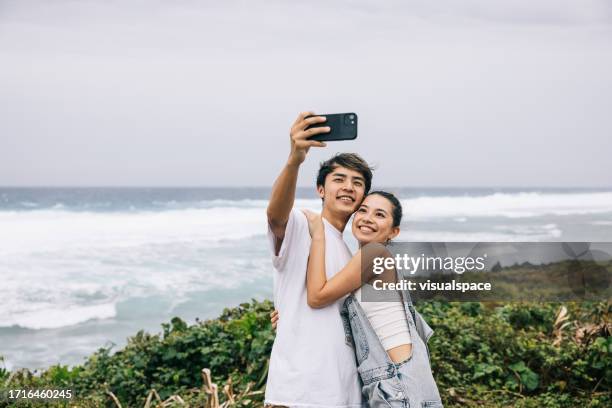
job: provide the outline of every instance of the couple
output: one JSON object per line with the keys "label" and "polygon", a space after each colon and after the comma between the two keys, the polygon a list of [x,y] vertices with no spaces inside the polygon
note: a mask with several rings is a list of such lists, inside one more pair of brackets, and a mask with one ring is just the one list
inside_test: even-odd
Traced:
{"label": "couple", "polygon": [[[265,399],[267,406],[311,408],[396,407],[441,407],[440,397],[431,371],[426,343],[432,331],[413,307],[408,292],[395,293],[396,299],[383,302],[365,302],[361,295],[363,282],[370,282],[374,277],[370,267],[374,256],[389,256],[384,244],[399,234],[402,211],[399,201],[390,193],[378,191],[369,193],[373,173],[366,162],[356,154],[339,154],[322,163],[316,181],[318,193],[323,202],[322,215],[293,209],[298,171],[311,147],[324,147],[325,143],[309,140],[310,136],[329,131],[329,127],[306,128],[311,125],[325,122],[325,118],[303,111],[290,129],[291,151],[287,162],[273,186],[267,213],[274,269],[274,301],[278,316],[276,336],[272,350]],[[353,213],[352,231],[361,247],[353,257],[342,237],[342,232]],[[397,281],[396,269],[390,269],[375,278],[390,282]]]}

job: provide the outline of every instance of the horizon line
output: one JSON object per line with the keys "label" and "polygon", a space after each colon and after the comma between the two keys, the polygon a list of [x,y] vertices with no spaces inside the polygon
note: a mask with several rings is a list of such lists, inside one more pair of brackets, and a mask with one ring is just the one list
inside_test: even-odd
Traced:
{"label": "horizon line", "polygon": [[[216,189],[220,188],[231,189],[260,189],[264,188],[271,189],[273,185],[251,185],[247,186],[241,185],[231,185],[227,186],[219,185],[0,185],[0,189],[8,189],[13,188],[17,189],[40,188],[45,188],[88,189],[96,188],[105,189],[121,189],[140,188],[163,189],[171,189],[175,188],[182,189]],[[522,188],[533,189],[555,189],[596,190],[604,190],[608,189],[612,190],[612,186],[557,186],[551,185],[547,186],[543,185],[509,185],[505,186],[485,185],[469,185],[455,186],[433,185],[383,185],[376,188],[388,188],[386,189],[399,188],[432,189],[518,189]],[[313,185],[298,185],[297,188],[317,188]]]}

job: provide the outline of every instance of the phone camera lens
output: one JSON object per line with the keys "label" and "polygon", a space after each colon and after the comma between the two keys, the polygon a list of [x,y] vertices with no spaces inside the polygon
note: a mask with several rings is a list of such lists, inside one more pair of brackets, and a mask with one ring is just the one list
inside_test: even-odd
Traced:
{"label": "phone camera lens", "polygon": [[357,116],[354,114],[347,114],[343,116],[344,122],[344,124],[350,126],[354,126],[356,123]]}

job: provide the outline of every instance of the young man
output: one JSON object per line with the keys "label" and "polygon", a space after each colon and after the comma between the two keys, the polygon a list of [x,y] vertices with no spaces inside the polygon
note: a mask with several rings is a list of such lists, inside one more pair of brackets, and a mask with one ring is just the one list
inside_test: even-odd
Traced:
{"label": "young man", "polygon": [[[274,304],[282,318],[278,321],[275,340],[272,350],[265,399],[267,405],[306,408],[353,408],[362,407],[361,392],[353,349],[347,345],[339,312],[343,299],[322,309],[311,309],[307,303],[306,278],[307,266],[311,240],[306,217],[299,209],[293,209],[298,171],[310,147],[325,147],[324,143],[306,139],[316,134],[330,132],[328,127],[305,129],[309,125],[325,122],[325,117],[313,117],[306,119],[313,112],[302,112],[290,129],[291,149],[288,160],[273,186],[271,197],[267,210],[268,224],[268,235],[273,253],[274,277]],[[367,163],[356,154],[338,154],[322,164],[317,179],[317,190],[323,201],[322,215],[325,226],[326,248],[326,270],[329,278],[342,269],[351,258],[351,254],[342,237],[342,231],[370,188],[372,173]]]}

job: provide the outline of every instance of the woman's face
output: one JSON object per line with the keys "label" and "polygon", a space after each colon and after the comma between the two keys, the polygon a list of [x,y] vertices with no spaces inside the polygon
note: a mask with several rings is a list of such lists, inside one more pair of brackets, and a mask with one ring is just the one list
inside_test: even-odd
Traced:
{"label": "woman's face", "polygon": [[392,214],[393,212],[393,205],[389,200],[382,196],[375,194],[366,197],[354,215],[352,226],[352,233],[361,245],[375,242],[384,243],[393,238],[399,234],[399,227],[394,227]]}

